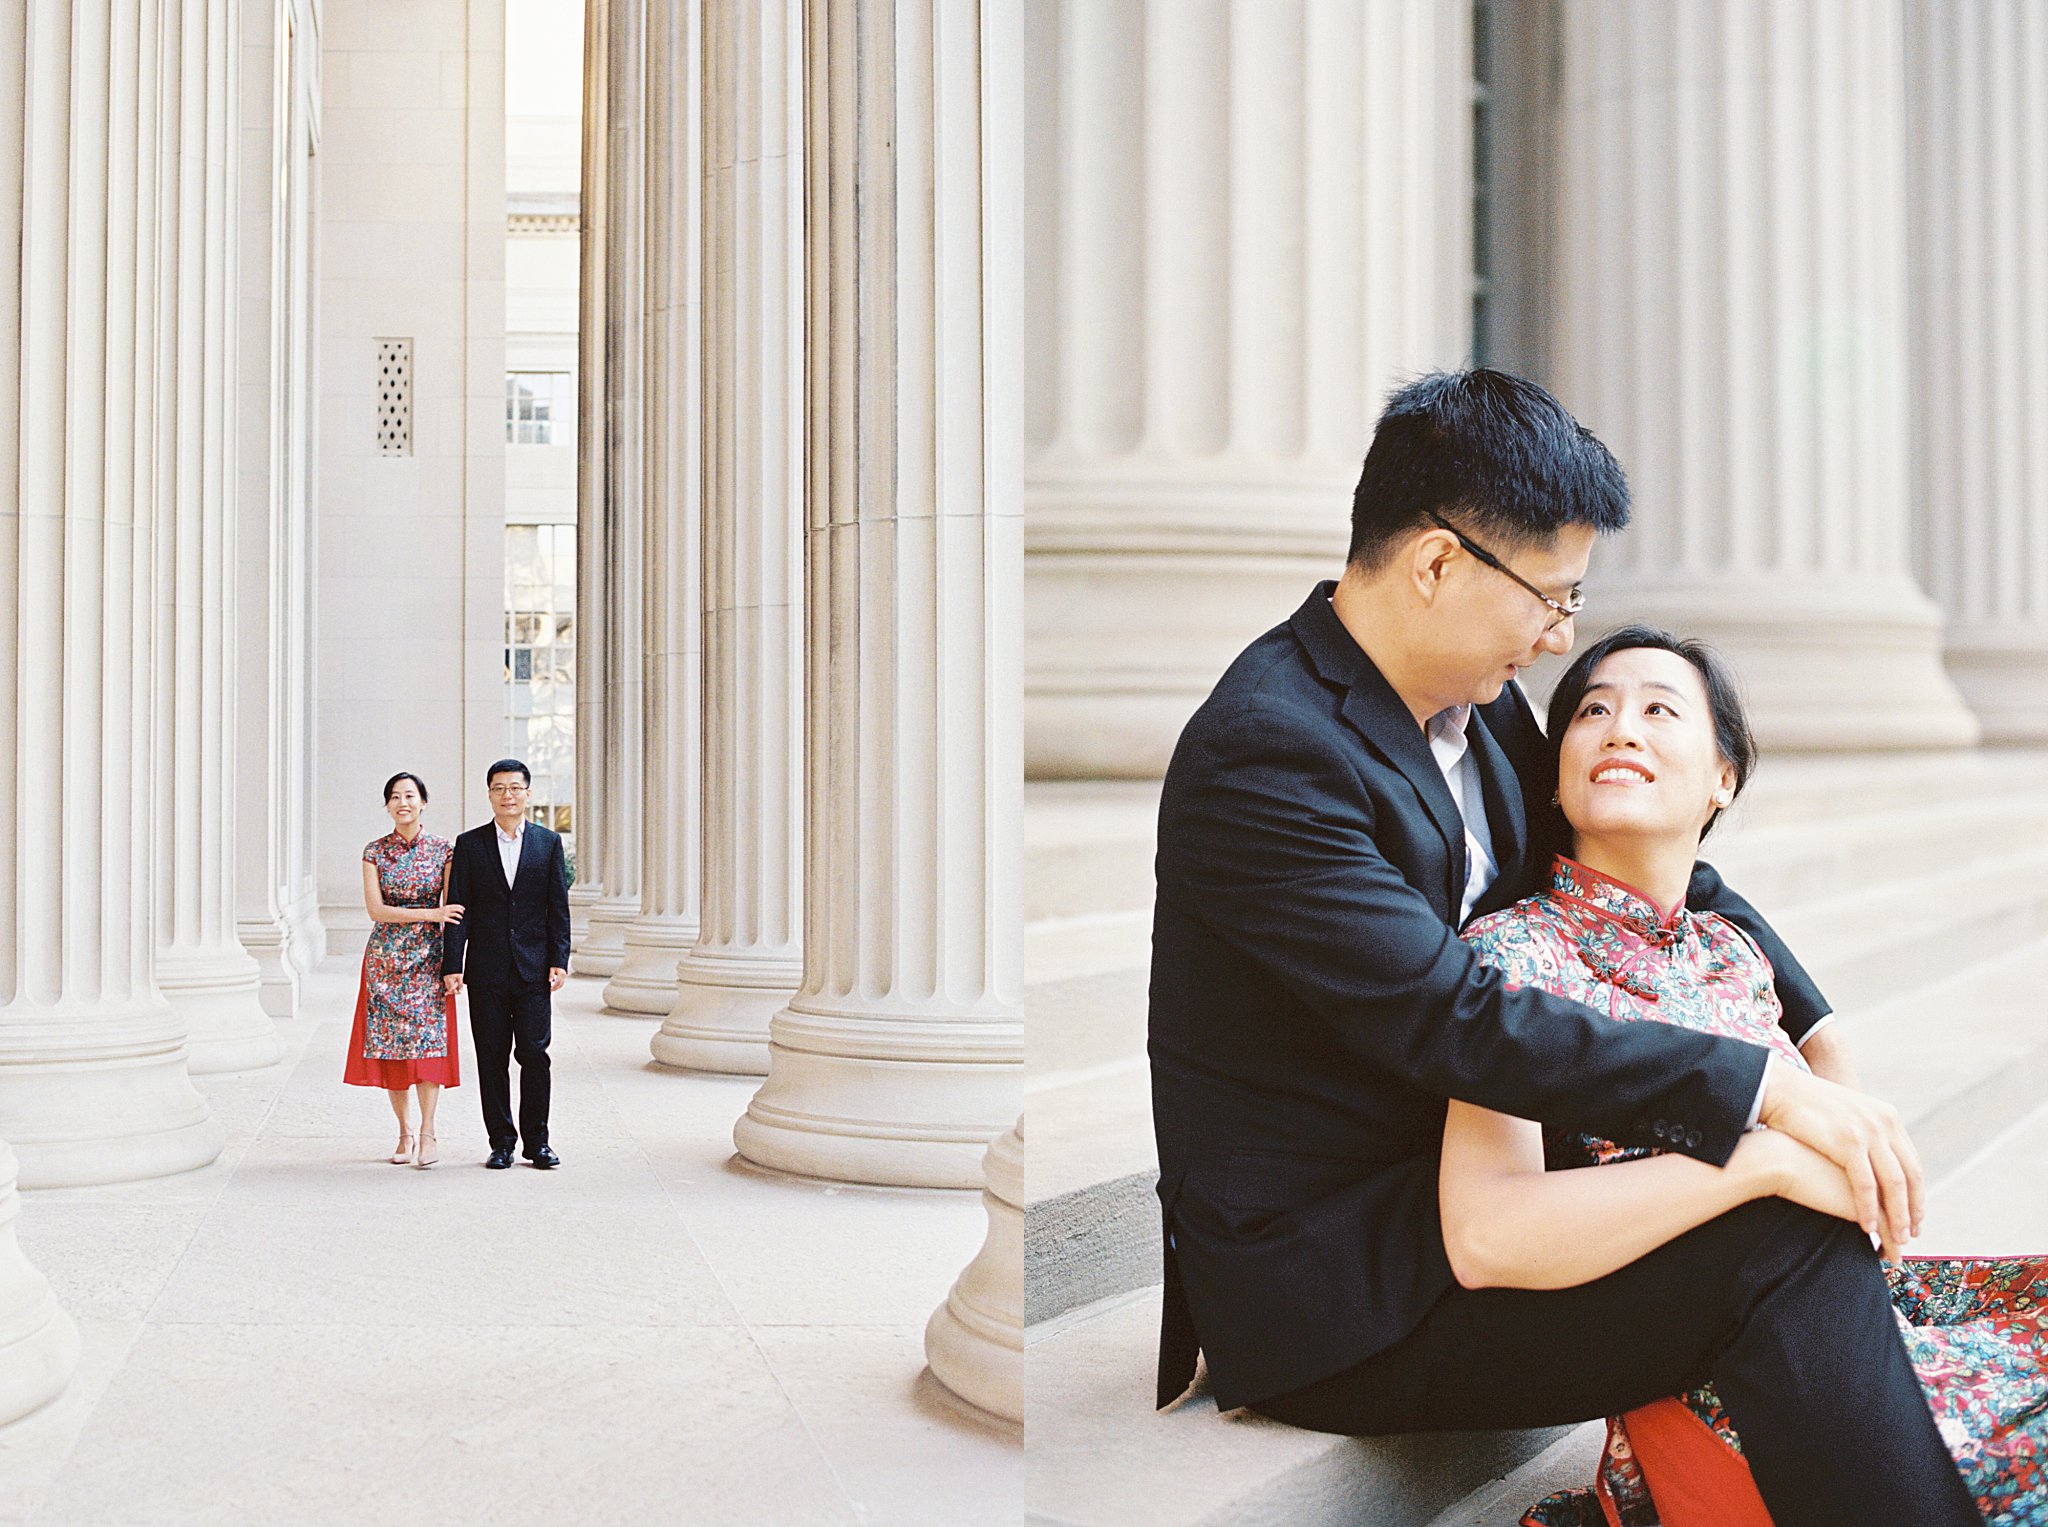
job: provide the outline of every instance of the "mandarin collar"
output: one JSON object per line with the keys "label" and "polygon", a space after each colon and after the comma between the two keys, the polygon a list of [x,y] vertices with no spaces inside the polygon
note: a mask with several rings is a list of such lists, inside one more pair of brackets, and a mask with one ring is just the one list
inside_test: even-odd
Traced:
{"label": "mandarin collar", "polygon": [[1681,901],[1667,919],[1654,900],[1625,883],[1560,854],[1554,860],[1552,889],[1561,897],[1658,945],[1669,945],[1682,937],[1687,925],[1685,902]]}

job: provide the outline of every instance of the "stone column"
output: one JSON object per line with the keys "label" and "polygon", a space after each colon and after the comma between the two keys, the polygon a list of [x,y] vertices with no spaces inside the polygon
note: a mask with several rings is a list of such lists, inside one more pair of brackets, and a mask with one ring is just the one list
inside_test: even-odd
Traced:
{"label": "stone column", "polygon": [[577,510],[576,727],[574,833],[575,877],[569,894],[573,946],[580,951],[588,938],[590,912],[601,897],[603,881],[605,658],[605,571],[608,556],[604,509],[606,470],[606,311],[609,232],[609,0],[585,0],[580,211],[577,449],[578,453]]}
{"label": "stone column", "polygon": [[1967,745],[1977,726],[1941,667],[1940,615],[1908,571],[1909,450],[1901,17],[1894,3],[1827,0],[1766,12],[1728,0],[1647,0],[1620,10],[1595,0],[1566,0],[1560,30],[1555,383],[1562,399],[1613,448],[1632,478],[1637,525],[1596,560],[1586,630],[1639,618],[1720,642],[1743,674],[1760,738],[1770,748],[1853,748]]}
{"label": "stone column", "polygon": [[1470,8],[1417,0],[1315,6],[1296,0],[1047,0],[1027,7],[1027,428],[1026,758],[1034,777],[1157,776],[1188,716],[1245,642],[1290,614],[1316,579],[1337,575],[1348,543],[1349,495],[1386,394],[1408,372],[1459,362],[1468,348],[1471,281]]}
{"label": "stone column", "polygon": [[250,103],[241,127],[240,331],[243,341],[238,377],[237,627],[236,880],[237,935],[259,967],[259,1000],[273,1019],[295,1014],[299,980],[317,964],[324,943],[313,864],[313,801],[321,783],[311,760],[314,560],[310,492],[310,258],[315,94],[305,38],[312,34],[305,0],[292,0],[290,27],[280,26],[277,6],[242,4],[243,85]]}
{"label": "stone column", "polygon": [[645,47],[646,145],[644,387],[641,397],[645,487],[643,808],[639,824],[642,912],[624,931],[622,963],[603,993],[608,1007],[665,1016],[678,998],[678,964],[699,938],[700,728],[703,653],[700,462],[700,7],[656,4],[648,8]]}
{"label": "stone column", "polygon": [[1907,3],[1906,64],[1913,402],[1912,489],[1921,574],[1947,619],[1946,666],[1993,742],[2048,743],[2048,460],[2038,444],[2048,440],[2048,182],[2043,181],[2044,119],[2038,102],[2048,83],[2048,17],[2032,5]]}
{"label": "stone column", "polygon": [[927,1323],[926,1352],[932,1373],[955,1393],[995,1415],[1020,1424],[1024,1421],[1023,1284],[1024,1125],[1021,1116],[1013,1130],[991,1145],[985,1161],[984,1200],[990,1224],[984,1245]]}
{"label": "stone column", "polygon": [[803,460],[803,359],[802,0],[712,0],[705,6],[704,230],[707,295],[703,362],[706,702],[703,712],[702,933],[681,966],[679,994],[651,1049],[657,1062],[700,1070],[766,1074],[770,1018],[792,997],[803,978],[800,943],[802,866],[801,547]]}
{"label": "stone column", "polygon": [[15,1145],[25,1186],[67,1186],[147,1177],[201,1166],[218,1155],[223,1133],[188,1080],[185,1030],[156,983],[151,895],[153,858],[152,600],[158,555],[153,522],[158,401],[177,385],[158,349],[159,301],[169,295],[164,227],[177,226],[159,159],[176,141],[181,81],[166,74],[157,8],[116,0],[5,0],[7,62],[0,69],[0,372],[0,627],[0,711],[10,743],[0,754],[0,1134]]}
{"label": "stone column", "polygon": [[604,426],[602,563],[599,567],[602,659],[597,734],[579,735],[579,750],[600,747],[604,809],[599,822],[601,878],[583,943],[571,961],[578,974],[611,976],[623,962],[625,930],[641,913],[644,562],[643,393],[645,378],[645,153],[646,99],[644,64],[647,0],[606,0],[607,112],[604,271],[605,295],[602,417]]}
{"label": "stone column", "polygon": [[813,1176],[886,1184],[979,1188],[986,1145],[1020,1111],[1022,1045],[1020,772],[1021,408],[1018,156],[1021,108],[1015,1],[809,0],[806,116],[809,422],[806,914],[803,989],[771,1023],[770,1074],[734,1131],[740,1154],[765,1166]]}
{"label": "stone column", "polygon": [[259,966],[239,942],[236,926],[235,676],[237,639],[235,514],[237,325],[236,161],[229,111],[240,100],[240,38],[233,0],[199,0],[163,11],[166,52],[180,72],[175,113],[165,117],[160,213],[168,247],[157,312],[161,381],[155,442],[158,531],[156,732],[156,979],[188,1030],[193,1073],[243,1070],[275,1064],[284,1046],[258,995]]}
{"label": "stone column", "polygon": [[[63,1390],[76,1366],[81,1342],[75,1325],[56,1301],[45,1279],[20,1251],[16,1231],[21,1199],[16,1187],[17,1165],[13,1151],[0,1141],[0,1425],[38,1408]],[[10,25],[8,35],[18,36],[20,32]]]}

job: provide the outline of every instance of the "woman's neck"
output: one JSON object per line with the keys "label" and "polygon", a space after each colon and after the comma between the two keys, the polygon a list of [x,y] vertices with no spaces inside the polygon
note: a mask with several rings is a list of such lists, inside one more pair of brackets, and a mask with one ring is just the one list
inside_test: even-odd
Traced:
{"label": "woman's neck", "polygon": [[423,824],[414,821],[409,828],[405,825],[397,825],[396,830],[397,834],[403,840],[409,843],[415,840],[423,830]]}
{"label": "woman's neck", "polygon": [[1581,834],[1577,836],[1572,856],[1583,865],[1625,885],[1654,901],[1666,919],[1684,902],[1697,852],[1697,840],[1687,843],[1658,842],[1632,838],[1600,839]]}

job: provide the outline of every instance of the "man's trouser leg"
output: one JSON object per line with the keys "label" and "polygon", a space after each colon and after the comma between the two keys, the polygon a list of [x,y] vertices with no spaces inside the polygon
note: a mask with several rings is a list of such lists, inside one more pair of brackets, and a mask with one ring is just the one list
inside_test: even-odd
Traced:
{"label": "man's trouser leg", "polygon": [[1881,1523],[1963,1527],[1981,1521],[1935,1426],[1902,1344],[1877,1258],[1857,1227],[1773,1198],[1743,1206],[1594,1283],[1557,1291],[1452,1289],[1408,1338],[1347,1371],[1255,1407],[1288,1423],[1350,1434],[1552,1425],[1619,1413],[1712,1377],[1743,1440],[1745,1458],[1778,1527],[1874,1527]]}
{"label": "man's trouser leg", "polygon": [[551,1040],[551,994],[544,982],[536,986],[519,988],[511,994],[510,1021],[514,1055],[518,1063],[520,1080],[519,1127],[523,1153],[530,1158],[540,1147],[549,1144],[548,1123],[551,1094],[551,1073],[548,1047]]}
{"label": "man's trouser leg", "polygon": [[511,1115],[509,1069],[513,1040],[513,1025],[509,990],[495,986],[480,986],[472,983],[467,986],[471,1027],[477,1062],[479,1100],[487,1133],[492,1149],[512,1150],[517,1138]]}

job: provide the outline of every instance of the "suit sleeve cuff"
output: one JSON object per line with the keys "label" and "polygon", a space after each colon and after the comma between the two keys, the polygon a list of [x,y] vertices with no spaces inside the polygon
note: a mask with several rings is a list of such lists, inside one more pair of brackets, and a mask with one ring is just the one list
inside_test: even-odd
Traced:
{"label": "suit sleeve cuff", "polygon": [[1795,1043],[1802,1048],[1812,1038],[1834,1021],[1837,1015],[1831,1012],[1820,1017],[1803,1033]]}
{"label": "suit sleeve cuff", "polygon": [[1769,1066],[1767,1061],[1763,1074],[1760,1078],[1755,1096],[1749,1111],[1744,1128],[1745,1132],[1755,1130],[1759,1124],[1761,1112],[1769,1082]]}

